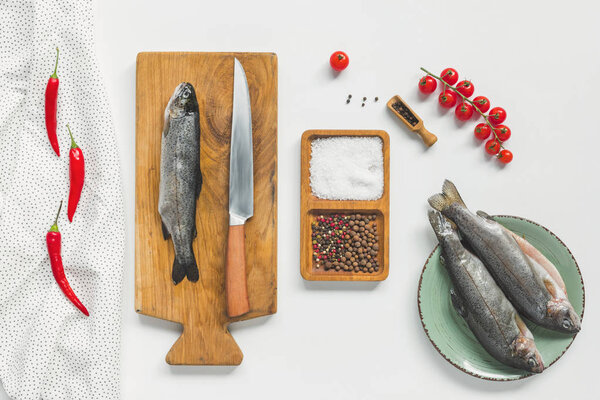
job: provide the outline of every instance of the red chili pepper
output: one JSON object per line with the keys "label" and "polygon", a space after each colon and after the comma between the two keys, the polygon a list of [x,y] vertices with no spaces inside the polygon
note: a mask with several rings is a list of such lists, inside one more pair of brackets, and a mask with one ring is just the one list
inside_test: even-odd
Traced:
{"label": "red chili pepper", "polygon": [[46,236],[47,247],[51,264],[52,271],[55,279],[59,287],[65,295],[84,315],[89,316],[89,312],[77,297],[66,278],[64,271],[61,254],[61,235],[58,229],[57,221],[62,207],[62,200],[53,225],[51,227]]}
{"label": "red chili pepper", "polygon": [[60,157],[60,150],[58,142],[56,129],[57,127],[57,101],[59,84],[59,80],[57,74],[57,70],[59,51],[58,46],[55,51],[57,51],[55,67],[54,71],[48,81],[45,94],[45,119],[48,138],[52,147],[56,154]]}
{"label": "red chili pepper", "polygon": [[69,155],[70,161],[70,190],[68,204],[68,218],[71,223],[80,198],[80,197],[84,182],[85,166],[83,152],[75,142],[69,126],[67,123],[67,127],[71,138],[71,147]]}

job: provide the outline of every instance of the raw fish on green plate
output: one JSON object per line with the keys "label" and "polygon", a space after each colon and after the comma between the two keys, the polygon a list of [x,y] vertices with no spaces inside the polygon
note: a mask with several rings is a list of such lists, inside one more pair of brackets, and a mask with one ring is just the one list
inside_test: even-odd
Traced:
{"label": "raw fish on green plate", "polygon": [[[503,381],[520,379],[533,375],[528,372],[519,370],[502,364],[487,353],[469,329],[466,323],[453,307],[450,298],[451,281],[439,259],[441,249],[437,245],[424,266],[419,284],[418,301],[420,315],[424,330],[437,351],[449,362],[459,369],[478,378]],[[493,218],[510,230],[525,238],[556,266],[565,283],[569,300],[578,314],[583,318],[585,296],[582,276],[576,261],[570,251],[559,238],[547,229],[536,223],[519,217],[507,216],[497,216]],[[536,346],[547,368],[559,359],[573,342],[575,335],[560,333],[537,326],[524,318],[535,339]]]}

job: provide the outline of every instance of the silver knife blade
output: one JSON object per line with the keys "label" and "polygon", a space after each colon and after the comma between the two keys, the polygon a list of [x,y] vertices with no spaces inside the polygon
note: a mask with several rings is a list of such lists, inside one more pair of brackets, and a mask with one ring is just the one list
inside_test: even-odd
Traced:
{"label": "silver knife blade", "polygon": [[234,57],[233,111],[232,116],[232,125],[230,151],[229,201],[230,225],[243,225],[247,219],[253,216],[253,153],[251,107],[248,85],[245,72],[240,62]]}

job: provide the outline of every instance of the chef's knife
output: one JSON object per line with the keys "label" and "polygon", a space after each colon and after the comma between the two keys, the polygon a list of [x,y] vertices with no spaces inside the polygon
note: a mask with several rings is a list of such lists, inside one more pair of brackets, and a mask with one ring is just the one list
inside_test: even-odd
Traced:
{"label": "chef's knife", "polygon": [[240,62],[234,57],[233,107],[230,152],[229,191],[229,225],[225,279],[227,302],[227,314],[231,317],[243,315],[249,311],[245,258],[245,243],[244,225],[247,219],[253,217],[253,156],[251,106],[247,80],[244,70]]}

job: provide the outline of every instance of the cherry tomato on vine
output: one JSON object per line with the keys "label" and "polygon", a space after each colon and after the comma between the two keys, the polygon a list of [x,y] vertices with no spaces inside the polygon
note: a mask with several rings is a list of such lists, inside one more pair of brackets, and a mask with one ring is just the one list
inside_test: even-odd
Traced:
{"label": "cherry tomato on vine", "polygon": [[336,51],[331,55],[330,59],[330,63],[332,68],[337,71],[341,71],[345,69],[348,65],[349,63],[349,59],[346,53],[345,53],[341,51]]}
{"label": "cherry tomato on vine", "polygon": [[437,80],[429,75],[425,75],[427,76],[422,77],[418,84],[419,90],[423,93],[427,94],[431,93],[436,90],[437,84]]}
{"label": "cherry tomato on vine", "polygon": [[499,154],[497,157],[501,163],[507,164],[510,163],[513,159],[513,155],[511,151],[504,149],[499,153]]}
{"label": "cherry tomato on vine", "polygon": [[474,131],[475,137],[480,140],[484,140],[488,138],[490,136],[491,132],[491,128],[485,123],[480,123],[475,127]]}
{"label": "cherry tomato on vine", "polygon": [[487,153],[491,155],[495,155],[499,152],[501,147],[499,142],[494,139],[490,139],[492,140],[487,141],[485,145],[485,149]]}
{"label": "cherry tomato on vine", "polygon": [[483,113],[487,112],[490,108],[490,104],[489,99],[483,96],[478,96],[473,99],[474,105]]}
{"label": "cherry tomato on vine", "polygon": [[458,74],[456,70],[452,68],[447,68],[442,71],[442,72],[440,76],[441,77],[443,81],[450,85],[454,85],[458,80]]}
{"label": "cherry tomato on vine", "polygon": [[461,121],[466,121],[470,119],[472,117],[474,109],[472,105],[468,103],[463,102],[456,106],[455,113],[456,118],[460,120]]}
{"label": "cherry tomato on vine", "polygon": [[500,124],[505,121],[506,117],[506,112],[503,108],[499,107],[495,107],[490,110],[490,111],[488,116],[490,121],[493,125],[497,125]]}
{"label": "cherry tomato on vine", "polygon": [[457,97],[453,91],[449,89],[447,89],[439,95],[439,102],[441,106],[445,108],[449,108],[453,107],[456,103]]}
{"label": "cherry tomato on vine", "polygon": [[464,81],[459,82],[456,86],[457,91],[463,95],[468,98],[474,93],[474,86],[471,81],[466,80],[462,80]]}
{"label": "cherry tomato on vine", "polygon": [[504,142],[510,138],[511,136],[511,132],[510,128],[504,125],[497,125],[494,130],[497,137],[500,141]]}

